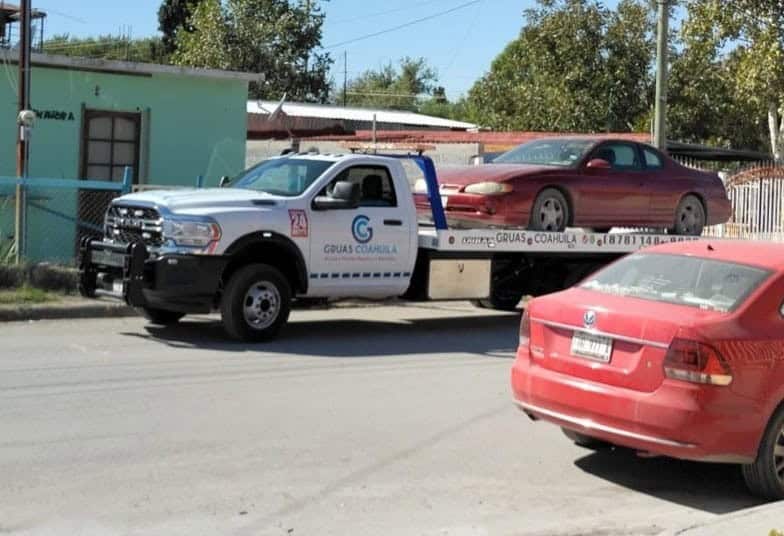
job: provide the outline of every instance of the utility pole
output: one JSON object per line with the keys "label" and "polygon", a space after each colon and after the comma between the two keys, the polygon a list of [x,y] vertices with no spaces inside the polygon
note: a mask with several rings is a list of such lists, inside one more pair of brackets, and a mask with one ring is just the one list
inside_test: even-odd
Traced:
{"label": "utility pole", "polygon": [[[20,39],[18,89],[18,105],[20,117],[17,133],[17,177],[26,178],[28,173],[29,151],[28,141],[29,130],[21,121],[22,112],[30,109],[30,100],[29,95],[30,89],[31,19],[31,0],[23,0],[20,4]],[[22,185],[16,185],[15,241],[16,245],[15,259],[18,264],[23,257],[24,253],[25,209],[24,192]]]}
{"label": "utility pole", "polygon": [[665,153],[667,149],[666,115],[667,105],[668,65],[668,36],[669,0],[657,0],[658,8],[657,51],[656,83],[654,134],[654,145]]}
{"label": "utility pole", "polygon": [[347,91],[348,73],[347,56],[347,52],[348,51],[344,50],[344,70],[343,93],[343,106],[346,107],[347,105]]}

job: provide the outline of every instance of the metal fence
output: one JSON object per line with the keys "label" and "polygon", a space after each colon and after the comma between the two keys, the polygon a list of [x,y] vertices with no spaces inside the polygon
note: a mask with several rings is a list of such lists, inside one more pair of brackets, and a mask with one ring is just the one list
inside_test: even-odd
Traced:
{"label": "metal fence", "polygon": [[103,219],[107,208],[112,199],[131,191],[131,171],[127,169],[122,183],[102,181],[41,178],[26,178],[0,177],[0,263],[16,260],[43,261],[74,264],[80,239],[85,236],[101,237],[103,230]]}
{"label": "metal fence", "polygon": [[784,166],[771,163],[754,165],[733,174],[726,179],[726,185],[728,196],[732,203],[732,217],[727,223],[706,229],[706,235],[721,238],[747,239],[777,241],[784,241]]}

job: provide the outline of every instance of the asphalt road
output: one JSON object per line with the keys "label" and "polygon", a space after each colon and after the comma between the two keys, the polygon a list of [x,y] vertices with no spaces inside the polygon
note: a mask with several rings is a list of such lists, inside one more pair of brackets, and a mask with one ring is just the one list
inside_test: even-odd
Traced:
{"label": "asphalt road", "polygon": [[214,318],[196,318],[170,329],[146,327],[140,318],[0,324],[0,534],[163,535],[185,534],[310,535],[646,535],[700,523],[759,504],[746,493],[735,467],[639,458],[627,451],[590,451],[573,446],[554,426],[529,421],[511,405],[507,378],[517,337],[518,316],[478,311],[465,304],[423,307],[385,307],[296,312],[282,339],[264,346],[227,342]]}

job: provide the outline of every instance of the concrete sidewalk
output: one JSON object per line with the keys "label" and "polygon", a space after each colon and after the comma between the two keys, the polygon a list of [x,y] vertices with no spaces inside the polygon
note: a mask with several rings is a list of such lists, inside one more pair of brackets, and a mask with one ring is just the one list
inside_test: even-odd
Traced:
{"label": "concrete sidewalk", "polygon": [[50,319],[99,318],[137,316],[137,312],[132,308],[119,301],[105,300],[90,300],[77,297],[66,297],[60,301],[49,303],[0,306],[0,322],[41,320]]}
{"label": "concrete sidewalk", "polygon": [[784,533],[784,501],[767,504],[760,506],[725,515],[713,521],[688,527],[664,534],[671,536],[707,536],[730,535],[755,536],[768,536],[774,529]]}

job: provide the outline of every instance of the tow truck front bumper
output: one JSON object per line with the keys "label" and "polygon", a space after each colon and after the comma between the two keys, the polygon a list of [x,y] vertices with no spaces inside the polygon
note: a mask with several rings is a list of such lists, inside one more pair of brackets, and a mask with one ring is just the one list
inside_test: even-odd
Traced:
{"label": "tow truck front bumper", "polygon": [[227,263],[226,257],[216,256],[172,254],[152,255],[143,243],[137,242],[125,245],[86,238],[80,243],[79,266],[79,291],[82,296],[90,298],[105,296],[121,300],[133,307],[158,309],[188,313],[208,313],[215,309],[220,289],[221,274]]}

